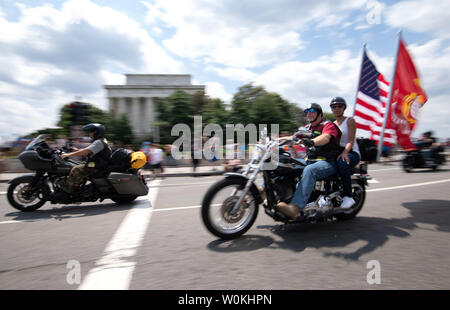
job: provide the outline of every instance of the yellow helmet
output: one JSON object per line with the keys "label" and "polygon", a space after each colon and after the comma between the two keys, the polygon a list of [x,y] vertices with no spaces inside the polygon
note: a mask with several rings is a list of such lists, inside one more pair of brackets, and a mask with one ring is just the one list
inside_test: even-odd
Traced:
{"label": "yellow helmet", "polygon": [[133,152],[131,155],[131,161],[130,159],[131,167],[131,168],[135,169],[139,169],[143,167],[146,163],[146,155],[142,152]]}

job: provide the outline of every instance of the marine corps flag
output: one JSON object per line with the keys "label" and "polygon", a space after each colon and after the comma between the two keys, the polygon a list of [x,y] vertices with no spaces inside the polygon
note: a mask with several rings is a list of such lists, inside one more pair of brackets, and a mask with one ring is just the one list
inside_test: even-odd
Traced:
{"label": "marine corps flag", "polygon": [[[405,150],[412,150],[416,148],[410,139],[411,132],[415,127],[418,117],[420,108],[424,105],[428,98],[420,85],[419,76],[412,60],[406,48],[404,41],[400,38],[393,86],[391,103],[390,116],[388,119],[392,122],[391,127],[396,130],[397,140],[398,144]],[[389,129],[389,120],[388,127]]]}

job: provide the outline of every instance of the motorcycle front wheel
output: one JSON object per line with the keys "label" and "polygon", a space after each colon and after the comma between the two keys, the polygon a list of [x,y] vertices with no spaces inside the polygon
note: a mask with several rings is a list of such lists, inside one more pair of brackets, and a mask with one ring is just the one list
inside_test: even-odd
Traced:
{"label": "motorcycle front wheel", "polygon": [[405,172],[410,173],[412,170],[412,166],[409,162],[409,160],[405,159],[402,162],[402,167]]}
{"label": "motorcycle front wheel", "polygon": [[32,179],[31,177],[28,181],[17,183],[12,183],[8,188],[7,194],[7,198],[10,204],[15,208],[21,211],[34,211],[38,209],[44,205],[46,201],[44,197],[48,189],[43,186],[33,190],[30,186]]}
{"label": "motorcycle front wheel", "polygon": [[240,197],[246,184],[246,179],[223,179],[212,186],[207,192],[203,200],[202,205],[201,214],[203,222],[207,229],[214,235],[222,239],[228,240],[236,238],[248,231],[255,221],[258,213],[258,201],[254,195],[249,189],[245,196],[243,202],[235,212],[232,212],[233,207]]}

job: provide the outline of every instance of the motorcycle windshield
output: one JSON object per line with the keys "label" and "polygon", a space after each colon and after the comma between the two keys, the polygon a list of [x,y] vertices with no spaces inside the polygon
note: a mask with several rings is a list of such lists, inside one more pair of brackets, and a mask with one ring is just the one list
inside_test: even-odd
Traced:
{"label": "motorcycle windshield", "polygon": [[36,145],[45,140],[45,135],[42,135],[42,134],[38,136],[29,143],[25,149],[26,150],[32,150]]}

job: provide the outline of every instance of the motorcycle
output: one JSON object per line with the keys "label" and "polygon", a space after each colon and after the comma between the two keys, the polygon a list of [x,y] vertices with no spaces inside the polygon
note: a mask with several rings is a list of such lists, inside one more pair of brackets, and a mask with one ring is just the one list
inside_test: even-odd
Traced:
{"label": "motorcycle", "polygon": [[[402,160],[402,166],[405,172],[411,173],[414,168],[429,168],[433,170],[437,170],[439,166],[445,164],[446,158],[444,154],[441,153],[445,150],[442,146],[438,146],[431,149],[420,149],[413,151],[406,152]],[[424,156],[424,152],[431,152],[430,156],[431,160],[425,160],[426,156]]]}
{"label": "motorcycle", "polygon": [[[280,201],[289,203],[293,196],[303,171],[307,164],[303,159],[294,158],[290,151],[298,139],[288,139],[282,142],[265,138],[268,140],[254,145],[255,153],[245,170],[241,173],[226,173],[224,178],[211,186],[204,196],[201,207],[201,214],[202,220],[207,229],[214,235],[225,240],[237,238],[249,230],[257,218],[259,207],[261,203],[266,214],[275,220],[286,224],[318,222],[333,220],[346,220],[354,218],[362,209],[366,196],[366,186],[371,178],[367,173],[367,163],[362,163],[352,170],[352,192],[355,203],[350,209],[343,209],[339,207],[342,201],[342,183],[340,177],[335,174],[323,180],[317,181],[308,203],[315,206],[295,220],[290,219],[278,210],[276,206]],[[262,173],[267,201],[262,200],[260,192],[255,182],[260,171]],[[267,166],[271,169],[263,169]]]}
{"label": "motorcycle", "polygon": [[61,190],[73,166],[83,163],[69,158],[62,159],[60,155],[70,146],[65,146],[59,149],[53,149],[45,142],[44,135],[40,135],[30,142],[22,153],[18,157],[24,167],[36,173],[17,177],[8,182],[7,199],[13,207],[21,211],[34,211],[40,208],[48,201],[54,204],[66,204],[101,201],[105,199],[110,199],[119,204],[133,202],[137,197],[148,195],[148,188],[144,176],[140,174],[139,169],[131,169],[123,170],[122,166],[110,165],[104,170],[84,181],[77,193],[60,197],[53,194]]}

